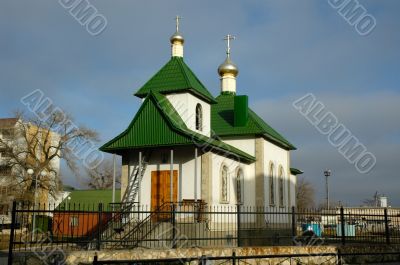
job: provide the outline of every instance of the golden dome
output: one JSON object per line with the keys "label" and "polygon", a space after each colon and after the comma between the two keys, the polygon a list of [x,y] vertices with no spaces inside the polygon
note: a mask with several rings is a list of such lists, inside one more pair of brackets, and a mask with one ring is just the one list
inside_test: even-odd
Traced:
{"label": "golden dome", "polygon": [[181,33],[177,31],[170,37],[170,41],[172,45],[175,42],[181,42],[182,44],[184,43],[184,39]]}
{"label": "golden dome", "polygon": [[229,55],[225,60],[218,68],[218,72],[221,77],[225,74],[231,74],[235,76],[235,77],[238,75],[239,71],[238,67],[231,61]]}

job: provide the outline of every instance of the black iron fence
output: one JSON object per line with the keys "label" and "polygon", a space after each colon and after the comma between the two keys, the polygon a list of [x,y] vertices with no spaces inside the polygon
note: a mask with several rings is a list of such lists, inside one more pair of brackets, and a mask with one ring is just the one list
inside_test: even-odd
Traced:
{"label": "black iron fence", "polygon": [[66,204],[55,206],[39,204],[34,207],[30,204],[15,203],[8,215],[9,224],[0,231],[7,240],[10,251],[35,249],[42,251],[58,249],[62,250],[97,249],[122,249],[139,247],[154,248],[171,248],[213,246],[261,246],[284,245],[365,244],[400,244],[400,210],[389,208],[339,208],[331,210],[316,209],[302,210],[280,207],[261,207],[218,205],[212,206],[199,202],[185,202],[181,203],[167,203],[156,207],[140,206],[136,204],[86,205]]}
{"label": "black iron fence", "polygon": [[[236,255],[236,252],[232,252],[232,256],[204,256],[196,257],[174,258],[155,259],[139,260],[99,260],[98,256],[94,256],[93,261],[93,265],[110,264],[122,264],[127,265],[140,264],[153,265],[164,264],[169,265],[184,264],[194,262],[201,265],[213,264],[213,262],[219,262],[216,264],[230,264],[234,265],[242,263],[243,264],[251,264],[250,261],[256,261],[258,265],[260,261],[271,261],[280,262],[276,264],[281,264],[288,261],[297,261],[296,264],[306,264],[304,263],[298,263],[299,259],[304,259],[311,260],[313,257],[308,254],[280,254],[258,255],[252,255],[240,256]],[[324,263],[331,264],[334,262],[337,263],[337,253],[318,253],[319,257],[325,257]]]}
{"label": "black iron fence", "polygon": [[259,264],[263,262],[270,262],[273,264],[299,264],[336,264],[340,265],[345,264],[360,264],[360,259],[357,258],[362,256],[362,262],[365,263],[383,264],[388,263],[393,264],[400,261],[400,252],[359,253],[342,253],[341,251],[330,253],[315,253],[311,254],[307,253],[299,254],[279,254],[257,255],[246,255],[242,256],[238,255],[233,251],[231,256],[206,256],[194,257],[174,258],[152,259],[130,260],[100,260],[97,255],[93,257],[93,265],[111,264],[132,265],[142,264],[145,265],[151,265],[166,264],[164,265],[185,264],[193,262],[201,265],[214,264],[213,262],[219,262],[216,264],[229,264],[233,265],[240,264]]}

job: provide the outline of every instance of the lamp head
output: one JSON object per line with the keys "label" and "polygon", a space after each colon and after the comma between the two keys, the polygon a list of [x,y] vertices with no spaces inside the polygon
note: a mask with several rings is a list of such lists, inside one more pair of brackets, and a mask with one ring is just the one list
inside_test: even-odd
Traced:
{"label": "lamp head", "polygon": [[327,177],[329,177],[331,174],[331,170],[327,169],[324,171],[324,175]]}

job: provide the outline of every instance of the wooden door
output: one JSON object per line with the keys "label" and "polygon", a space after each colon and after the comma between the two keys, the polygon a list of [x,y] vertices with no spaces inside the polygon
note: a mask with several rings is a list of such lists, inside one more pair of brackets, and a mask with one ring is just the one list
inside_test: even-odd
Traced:
{"label": "wooden door", "polygon": [[[160,171],[152,171],[151,176],[151,212],[166,212],[171,211],[170,196],[171,189],[171,185],[170,170],[164,170]],[[173,174],[173,202],[177,202],[177,183],[178,171],[174,169]],[[165,221],[171,218],[171,215],[166,213],[161,213],[159,214],[153,214],[152,221]]]}

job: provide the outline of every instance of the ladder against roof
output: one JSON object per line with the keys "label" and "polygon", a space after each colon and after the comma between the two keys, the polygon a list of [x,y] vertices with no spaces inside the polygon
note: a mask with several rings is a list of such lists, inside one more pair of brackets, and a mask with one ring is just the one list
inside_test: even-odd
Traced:
{"label": "ladder against roof", "polygon": [[135,219],[136,215],[133,213],[139,211],[140,205],[135,200],[137,197],[142,179],[146,170],[151,154],[151,151],[147,151],[142,157],[141,164],[141,170],[138,165],[136,166],[130,175],[128,179],[128,184],[122,199],[120,203],[111,204],[113,216],[103,225],[103,229],[102,234],[103,239],[110,239],[114,238],[118,233],[120,235],[132,230],[131,226],[136,227],[137,218]]}
{"label": "ladder against roof", "polygon": [[148,151],[143,154],[141,161],[141,169],[138,164],[134,169],[130,175],[128,179],[128,184],[121,201],[124,204],[133,204],[137,198],[137,196],[139,192],[140,184],[142,180],[148,164],[151,155],[151,151]]}

